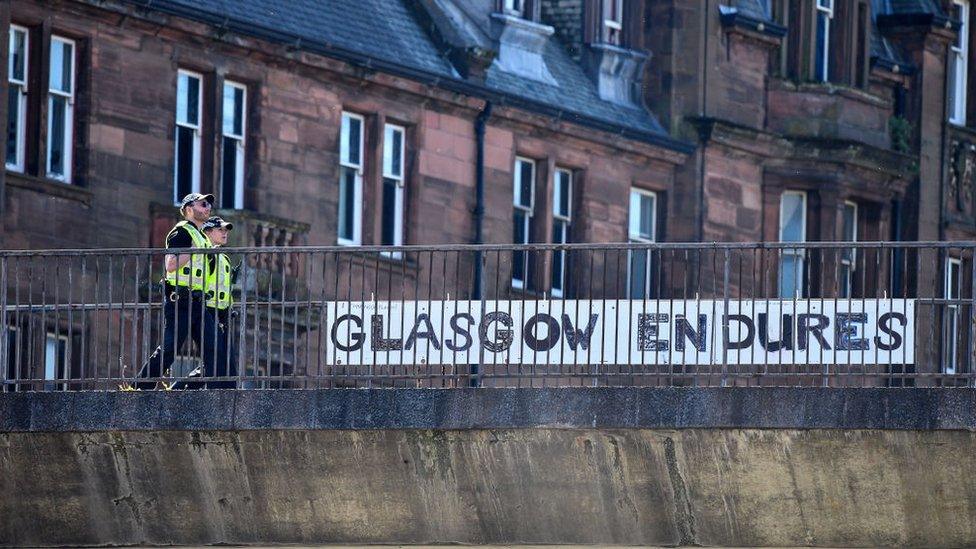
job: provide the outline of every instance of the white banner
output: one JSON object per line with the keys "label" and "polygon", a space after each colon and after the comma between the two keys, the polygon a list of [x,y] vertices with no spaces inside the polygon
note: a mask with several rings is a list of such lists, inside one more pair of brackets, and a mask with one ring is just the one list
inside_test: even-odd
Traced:
{"label": "white banner", "polygon": [[900,299],[826,300],[729,300],[727,312],[722,300],[570,300],[536,301],[412,301],[331,302],[326,305],[327,360],[332,364],[373,365],[419,364],[681,364],[685,365],[830,364],[913,364],[915,359],[915,333],[914,300]]}

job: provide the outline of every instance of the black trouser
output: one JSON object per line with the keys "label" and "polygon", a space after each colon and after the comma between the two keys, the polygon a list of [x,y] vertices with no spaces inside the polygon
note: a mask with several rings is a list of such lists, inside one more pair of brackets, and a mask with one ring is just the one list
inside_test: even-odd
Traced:
{"label": "black trouser", "polygon": [[[215,319],[218,342],[216,353],[216,369],[212,373],[208,368],[205,375],[217,377],[237,377],[236,348],[233,343],[230,309],[217,309],[208,307],[208,312]],[[236,380],[208,382],[206,388],[236,388]]]}
{"label": "black trouser", "polygon": [[[175,287],[165,284],[164,311],[164,329],[162,345],[157,348],[143,367],[138,377],[149,378],[174,377],[169,370],[177,353],[189,335],[200,350],[204,365],[204,375],[213,376],[217,370],[217,365],[226,363],[226,338],[222,337],[213,310],[204,304],[202,292],[189,290],[183,287]],[[153,388],[156,382],[143,382],[136,385],[140,388]]]}

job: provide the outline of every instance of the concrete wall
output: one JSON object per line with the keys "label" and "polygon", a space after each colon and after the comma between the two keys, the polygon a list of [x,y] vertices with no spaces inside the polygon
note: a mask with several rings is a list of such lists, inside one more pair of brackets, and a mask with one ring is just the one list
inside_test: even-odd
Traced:
{"label": "concrete wall", "polygon": [[[921,546],[933,548],[976,544],[976,481],[969,472],[976,445],[976,393],[970,390],[557,389],[553,390],[379,390],[120,394],[0,394],[0,544],[13,545],[389,542],[697,544],[708,545]],[[829,420],[845,429],[823,428]]]}

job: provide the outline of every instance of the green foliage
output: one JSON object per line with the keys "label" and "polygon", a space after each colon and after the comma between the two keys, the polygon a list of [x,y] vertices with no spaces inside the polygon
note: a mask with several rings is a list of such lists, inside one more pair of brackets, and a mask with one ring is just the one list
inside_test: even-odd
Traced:
{"label": "green foliage", "polygon": [[898,152],[905,153],[909,152],[912,127],[911,123],[905,118],[901,116],[892,116],[889,121],[889,129],[892,149]]}

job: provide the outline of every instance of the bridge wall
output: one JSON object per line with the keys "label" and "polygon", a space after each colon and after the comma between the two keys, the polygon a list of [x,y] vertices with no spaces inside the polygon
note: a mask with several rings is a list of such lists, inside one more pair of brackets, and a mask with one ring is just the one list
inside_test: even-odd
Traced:
{"label": "bridge wall", "polygon": [[127,393],[0,394],[0,543],[8,545],[202,544],[207,543],[546,543],[871,546],[884,545],[940,547],[976,545],[976,478],[971,473],[976,447],[976,391],[968,389],[575,389],[250,391]]}

